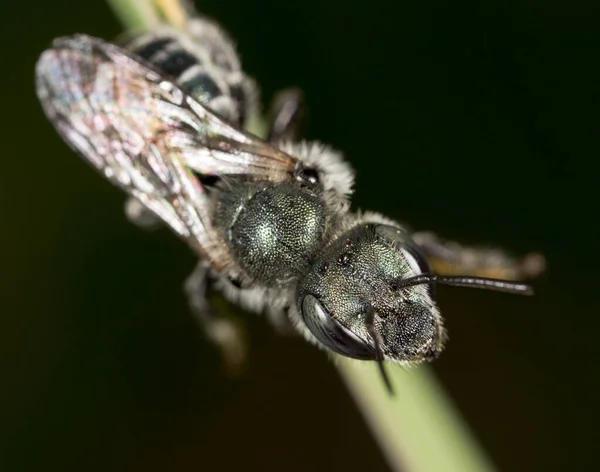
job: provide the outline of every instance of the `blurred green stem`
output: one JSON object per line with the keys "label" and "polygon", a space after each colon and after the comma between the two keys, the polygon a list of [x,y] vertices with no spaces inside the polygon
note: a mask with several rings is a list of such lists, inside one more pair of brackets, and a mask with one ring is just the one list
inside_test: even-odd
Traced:
{"label": "blurred green stem", "polygon": [[428,366],[425,364],[407,371],[399,366],[389,366],[388,370],[395,392],[392,398],[383,387],[383,382],[374,363],[361,363],[345,358],[338,358],[336,364],[361,409],[392,469],[396,471],[419,472],[465,472],[494,471],[493,467],[480,448],[466,425]]}
{"label": "blurred green stem", "polygon": [[[398,366],[389,366],[389,373],[396,392],[394,397],[390,397],[384,387],[375,363],[353,361],[345,358],[336,358],[335,363],[361,409],[393,471],[416,472],[491,472],[493,468],[449,399],[427,366],[423,366],[407,371]],[[163,20],[179,28],[183,27],[182,16],[184,10],[179,0],[107,0],[127,29],[131,31],[139,31],[154,27]],[[252,130],[265,129],[264,123],[257,119]]]}
{"label": "blurred green stem", "polygon": [[113,9],[121,22],[130,31],[135,32],[153,28],[160,23],[161,19],[152,0],[106,0]]}

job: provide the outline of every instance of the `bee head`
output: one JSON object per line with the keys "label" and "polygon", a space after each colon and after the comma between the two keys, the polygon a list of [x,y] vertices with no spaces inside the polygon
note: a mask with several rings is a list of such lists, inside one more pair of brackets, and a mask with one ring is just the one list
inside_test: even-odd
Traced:
{"label": "bee head", "polygon": [[383,366],[383,360],[411,363],[432,359],[440,353],[446,336],[441,316],[434,299],[434,283],[439,282],[457,285],[468,285],[514,292],[526,292],[530,288],[525,285],[474,277],[445,277],[433,275],[425,255],[404,229],[386,224],[363,223],[349,230],[320,252],[307,275],[298,285],[297,298],[298,309],[307,328],[323,346],[334,352],[350,358],[378,361],[384,379],[390,388]]}
{"label": "bee head", "polygon": [[444,336],[440,315],[432,297],[432,286],[424,284],[400,290],[398,284],[400,280],[431,272],[428,263],[417,247],[403,230],[388,225],[363,224],[348,231],[321,252],[314,262],[310,272],[299,285],[298,296],[298,308],[307,327],[316,338],[330,350],[348,357],[367,360],[377,360],[378,356],[397,361],[417,361],[435,356],[441,349]]}

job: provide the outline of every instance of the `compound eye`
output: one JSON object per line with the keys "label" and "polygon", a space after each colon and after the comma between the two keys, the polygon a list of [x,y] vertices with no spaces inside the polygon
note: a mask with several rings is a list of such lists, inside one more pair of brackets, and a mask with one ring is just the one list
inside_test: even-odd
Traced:
{"label": "compound eye", "polygon": [[[425,256],[415,247],[410,246],[406,246],[401,250],[406,259],[409,265],[415,274],[429,274],[433,272]],[[434,283],[428,284],[429,289],[429,293],[433,301],[436,299],[436,288]]]}
{"label": "compound eye", "polygon": [[308,328],[317,339],[321,343],[330,350],[342,355],[353,358],[364,360],[371,360],[375,359],[375,354],[372,348],[364,341],[356,335],[336,321],[315,297],[311,295],[307,295],[302,299],[301,310],[301,315]]}
{"label": "compound eye", "polygon": [[407,261],[412,270],[417,274],[424,274],[431,273],[431,268],[427,260],[423,254],[419,251],[409,246],[402,248],[401,250]]}
{"label": "compound eye", "polygon": [[376,230],[378,235],[387,241],[397,246],[404,256],[411,268],[416,274],[427,273],[432,273],[431,268],[424,254],[419,249],[415,242],[409,236],[404,230],[388,225],[377,225]]}
{"label": "compound eye", "polygon": [[[377,225],[376,230],[377,234],[389,242],[395,245],[405,258],[410,268],[415,275],[422,274],[428,274],[432,273],[431,267],[426,257],[409,235],[405,231],[395,227],[387,225]],[[431,297],[435,297],[435,289],[433,284],[429,285]]]}

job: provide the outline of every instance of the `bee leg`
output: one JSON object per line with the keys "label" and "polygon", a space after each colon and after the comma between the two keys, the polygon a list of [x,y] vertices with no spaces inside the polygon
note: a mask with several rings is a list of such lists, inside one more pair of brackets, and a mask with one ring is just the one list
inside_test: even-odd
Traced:
{"label": "bee leg", "polygon": [[303,95],[299,89],[293,88],[288,88],[277,93],[273,101],[269,115],[269,124],[268,141],[272,143],[283,141],[295,141],[299,133],[301,124],[305,114],[305,109]]}
{"label": "bee leg", "polygon": [[126,201],[124,207],[126,216],[129,221],[142,228],[147,229],[152,229],[159,226],[161,220],[156,215],[137,199],[133,197],[129,197]]}
{"label": "bee leg", "polygon": [[209,303],[207,296],[214,280],[210,272],[210,263],[201,260],[191,275],[186,279],[184,287],[192,312],[209,340],[215,344],[221,352],[224,370],[232,376],[239,375],[245,364],[247,349],[247,345],[242,327],[234,320],[229,317],[219,315],[215,313]]}
{"label": "bee leg", "polygon": [[501,250],[492,248],[475,248],[461,245],[455,242],[442,240],[431,232],[418,232],[411,235],[415,241],[425,253],[434,271],[443,275],[468,275],[509,280],[518,280],[538,277],[545,269],[545,259],[540,253],[530,253],[521,258],[515,257]]}

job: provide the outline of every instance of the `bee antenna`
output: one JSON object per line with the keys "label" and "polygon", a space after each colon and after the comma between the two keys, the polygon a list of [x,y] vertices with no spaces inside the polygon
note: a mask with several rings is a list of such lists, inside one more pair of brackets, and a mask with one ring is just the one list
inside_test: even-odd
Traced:
{"label": "bee antenna", "polygon": [[533,295],[533,289],[530,285],[498,279],[472,276],[443,276],[425,273],[397,281],[397,288],[400,289],[423,284],[434,283],[438,283],[455,286],[469,287],[485,289],[502,292],[526,295]]}
{"label": "bee antenna", "polygon": [[374,343],[375,351],[375,360],[382,378],[387,389],[389,394],[392,396],[394,395],[394,391],[390,380],[384,365],[384,358],[379,341],[374,328],[374,317],[375,313],[373,308],[367,309],[366,325],[367,331]]}

